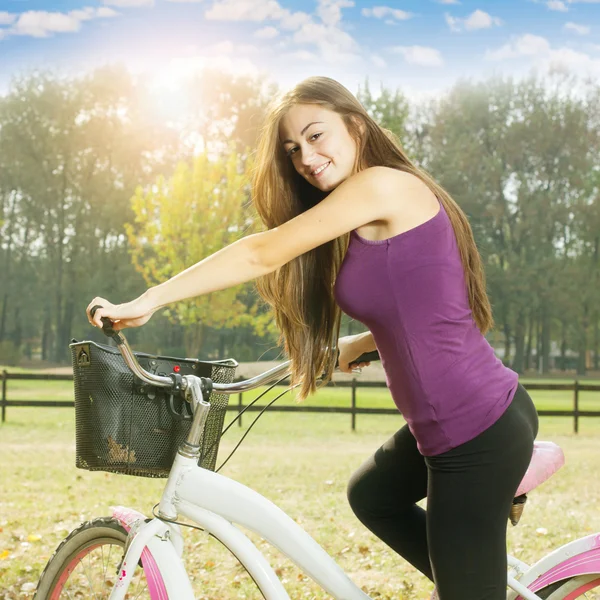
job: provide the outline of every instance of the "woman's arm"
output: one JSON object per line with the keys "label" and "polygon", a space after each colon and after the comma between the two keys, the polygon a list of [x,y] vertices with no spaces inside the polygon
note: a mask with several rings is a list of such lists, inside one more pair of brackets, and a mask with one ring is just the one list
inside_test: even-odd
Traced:
{"label": "woman's arm", "polygon": [[376,345],[372,334],[370,331],[366,331],[366,332],[358,334],[354,336],[356,345],[361,349],[361,354],[378,350]]}
{"label": "woman's arm", "polygon": [[257,257],[257,245],[264,232],[247,236],[216,252],[163,283],[151,288],[144,294],[147,298],[153,311],[171,303],[223,289],[257,278],[272,271],[272,267],[267,267],[260,263]]}
{"label": "woman's arm", "polygon": [[210,256],[162,284],[148,291],[152,304],[159,307],[181,300],[234,286],[274,271],[293,259],[310,250],[372,221],[389,219],[399,208],[399,198],[406,196],[407,186],[422,185],[414,176],[385,167],[374,167],[363,171],[346,180],[316,206],[276,228],[243,238]]}
{"label": "woman's arm", "polygon": [[121,322],[116,329],[143,325],[157,309],[174,302],[224,289],[249,281],[276,270],[298,256],[363,225],[376,221],[386,221],[401,214],[405,203],[413,202],[415,192],[419,193],[424,184],[417,178],[409,174],[386,167],[372,167],[358,173],[343,182],[316,206],[275,228],[261,233],[246,236],[192,266],[165,282],[150,289],[137,299],[124,304],[115,305],[97,296],[89,305],[87,311],[91,323],[91,308],[97,304],[105,307],[96,311],[93,321],[94,325],[101,327],[101,317],[107,317]]}

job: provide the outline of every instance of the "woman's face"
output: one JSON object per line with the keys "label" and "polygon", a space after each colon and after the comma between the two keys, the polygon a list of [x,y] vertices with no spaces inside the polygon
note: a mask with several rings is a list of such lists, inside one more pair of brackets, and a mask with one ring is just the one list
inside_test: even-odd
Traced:
{"label": "woman's face", "polygon": [[296,171],[311,184],[322,191],[330,191],[352,175],[357,149],[356,143],[350,135],[341,115],[315,104],[299,104],[292,107],[282,119],[279,128],[279,138]]}

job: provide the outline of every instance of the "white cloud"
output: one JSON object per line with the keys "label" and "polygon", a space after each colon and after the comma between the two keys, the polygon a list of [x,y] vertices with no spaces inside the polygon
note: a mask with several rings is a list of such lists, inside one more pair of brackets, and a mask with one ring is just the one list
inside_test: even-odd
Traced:
{"label": "white cloud", "polygon": [[484,11],[476,10],[465,20],[465,26],[467,30],[472,30],[489,28],[495,25],[500,26],[503,22],[497,17],[493,17]]}
{"label": "white cloud", "polygon": [[105,5],[120,7],[124,8],[133,7],[138,7],[153,6],[155,0],[102,0]]}
{"label": "white cloud", "polygon": [[241,21],[255,21],[260,22],[266,20],[278,20],[285,16],[285,11],[276,0],[217,0],[212,7],[205,13],[205,17],[210,20]]}
{"label": "white cloud", "polygon": [[112,9],[107,7],[99,7],[98,9],[97,7],[96,15],[98,18],[113,17],[117,16],[120,13],[118,13]]}
{"label": "white cloud", "polygon": [[560,0],[549,0],[546,5],[550,10],[563,12],[567,12],[568,8],[564,2]]}
{"label": "white cloud", "polygon": [[461,20],[450,15],[450,14],[446,13],[444,16],[447,24],[451,30],[451,31],[460,32],[461,30]]}
{"label": "white cloud", "polygon": [[580,73],[593,74],[600,77],[600,59],[595,59],[584,53],[573,50],[569,48],[564,47],[556,50],[552,50],[545,64],[550,69],[571,73],[575,72]]}
{"label": "white cloud", "polygon": [[345,62],[352,60],[361,60],[357,53],[358,46],[352,37],[339,27],[342,8],[354,6],[354,2],[350,0],[318,0],[317,14],[322,22],[317,22],[308,14],[304,12],[293,13],[287,9],[282,8],[276,0],[217,0],[205,14],[206,19],[262,22],[267,20],[278,21],[281,29],[295,31],[292,38],[295,44],[305,44],[317,46],[321,60],[334,63]]}
{"label": "white cloud", "polygon": [[17,15],[2,11],[0,11],[0,25],[9,25],[13,23],[16,19]]}
{"label": "white cloud", "polygon": [[167,0],[168,2],[179,3],[200,3],[204,1],[202,0]]}
{"label": "white cloud", "polygon": [[274,27],[268,26],[255,31],[254,36],[259,39],[272,39],[279,36],[280,32]]}
{"label": "white cloud", "polygon": [[531,34],[526,34],[518,38],[514,38],[508,43],[496,50],[486,52],[485,57],[488,60],[497,61],[521,57],[522,56],[538,56],[550,53],[550,44],[545,38]]}
{"label": "white cloud", "polygon": [[47,37],[55,33],[70,33],[79,31],[82,22],[98,18],[109,18],[119,15],[115,10],[105,7],[84,7],[86,8],[73,10],[68,13],[41,11],[27,11],[15,16],[12,27],[3,31],[3,37],[14,35],[30,36],[40,38]]}
{"label": "white cloud", "polygon": [[311,21],[310,15],[306,13],[301,11],[293,13],[286,9],[282,12],[284,13],[280,21],[280,25],[283,29],[287,30],[294,31],[298,29],[303,25]]}
{"label": "white cloud", "polygon": [[398,46],[390,48],[392,52],[402,55],[407,63],[427,67],[438,67],[443,65],[444,63],[441,53],[436,49],[429,47],[414,45],[416,46]]}
{"label": "white cloud", "polygon": [[458,18],[446,13],[445,18],[446,22],[452,31],[459,32],[463,30],[463,28],[469,31],[489,28],[493,26],[498,26],[502,25],[502,20],[478,9],[465,18],[464,19]]}
{"label": "white cloud", "polygon": [[441,4],[450,5],[457,5],[462,3],[457,0],[439,0],[437,1]]}
{"label": "white cloud", "polygon": [[362,8],[361,14],[366,17],[372,17],[380,19],[383,19],[387,17],[392,17],[398,20],[407,20],[413,17],[414,15],[405,11],[385,6],[376,6],[371,8]]}
{"label": "white cloud", "polygon": [[9,31],[10,34],[17,35],[24,35],[34,37],[46,37],[54,33],[77,32],[81,26],[81,21],[77,18],[63,13],[42,11],[26,11],[19,16],[15,24]]}
{"label": "white cloud", "polygon": [[353,0],[318,0],[318,4],[316,13],[323,23],[330,26],[335,26],[342,20],[342,8],[352,8],[355,4]]}
{"label": "white cloud", "polygon": [[530,58],[533,64],[541,70],[559,71],[580,74],[600,76],[600,59],[594,58],[587,54],[565,47],[553,49],[548,41],[544,38],[530,34],[526,34],[518,38],[513,38],[509,43],[494,51],[487,51],[485,59],[497,61],[519,58]]}
{"label": "white cloud", "polygon": [[85,21],[97,18],[109,18],[113,17],[118,16],[119,13],[110,8],[106,7],[93,8],[91,7],[84,7],[86,8],[73,10],[68,13],[68,16],[72,17],[81,21]]}
{"label": "white cloud", "polygon": [[386,68],[387,66],[387,62],[380,56],[376,54],[372,54],[371,57],[371,62],[376,66],[380,68]]}
{"label": "white cloud", "polygon": [[328,48],[335,47],[338,51],[345,52],[351,52],[357,49],[357,45],[354,39],[347,33],[343,30],[314,22],[304,24],[295,34],[293,38],[296,43],[305,43],[314,44],[319,47],[324,48]]}
{"label": "white cloud", "polygon": [[590,32],[590,27],[588,26],[580,25],[572,22],[568,22],[564,25],[564,29],[572,31],[579,35],[588,35]]}

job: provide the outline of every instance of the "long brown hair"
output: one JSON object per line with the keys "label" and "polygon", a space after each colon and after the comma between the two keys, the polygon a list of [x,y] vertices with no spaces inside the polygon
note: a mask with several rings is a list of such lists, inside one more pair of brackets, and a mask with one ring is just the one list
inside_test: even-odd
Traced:
{"label": "long brown hair", "polygon": [[[491,307],[487,295],[483,267],[467,217],[454,200],[424,171],[413,164],[403,151],[397,138],[374,121],[359,102],[344,86],[332,79],[324,77],[312,77],[305,80],[270,105],[259,139],[253,171],[252,192],[254,206],[266,228],[272,229],[295,217],[315,205],[327,195],[310,184],[296,172],[279,139],[279,125],[282,118],[292,106],[299,104],[316,104],[339,114],[343,119],[350,134],[358,145],[354,173],[372,166],[385,166],[411,173],[422,180],[441,201],[452,223],[464,268],[470,305],[474,319],[483,334],[493,326]],[[349,243],[349,232],[290,261],[274,272],[260,278],[257,282],[258,291],[264,300],[272,306],[280,335],[280,342],[291,362],[291,383],[300,383],[299,399],[304,399],[330,380],[335,366],[337,340],[339,336],[341,312],[334,299],[333,290],[336,277]]]}

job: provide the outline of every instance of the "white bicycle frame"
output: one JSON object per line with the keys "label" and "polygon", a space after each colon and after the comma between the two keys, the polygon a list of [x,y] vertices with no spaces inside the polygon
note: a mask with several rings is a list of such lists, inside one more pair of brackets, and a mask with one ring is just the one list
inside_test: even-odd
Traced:
{"label": "white bicycle frame", "polygon": [[[124,600],[133,572],[129,565],[136,566],[142,560],[152,600],[194,600],[194,593],[182,561],[183,543],[179,526],[170,522],[183,515],[223,543],[247,570],[267,600],[289,600],[289,596],[266,558],[235,523],[252,531],[281,551],[329,594],[338,600],[369,600],[369,596],[360,589],[314,539],[276,505],[255,491],[218,473],[199,467],[196,458],[186,456],[180,452],[176,457],[159,505],[159,517],[145,523],[144,516],[131,510],[119,508],[114,513],[130,532],[127,549],[122,564],[119,578],[110,596],[110,600]],[[541,600],[534,592],[561,579],[583,575],[600,573],[600,534],[593,534],[564,545],[531,566],[513,557],[508,556],[508,599]],[[120,349],[127,363],[140,378],[154,384],[161,378],[163,386],[172,380],[152,375],[141,369],[124,338],[120,338]],[[266,378],[284,374],[286,363],[256,378],[235,384],[215,384],[215,389],[222,390],[235,387],[235,391],[252,389],[263,383]]]}
{"label": "white bicycle frame", "polygon": [[[365,600],[371,598],[355,584],[313,538],[272,502],[248,487],[217,473],[198,467],[195,460],[178,455],[176,459],[160,503],[160,513],[173,519],[184,516],[224,543],[247,570],[267,600],[289,600],[288,594],[264,556],[242,531],[232,523],[238,524],[256,533],[282,552],[329,594],[339,600]],[[181,559],[182,550],[181,535],[178,526],[159,519],[153,519],[147,523],[139,520],[123,562],[121,578],[113,590],[109,600],[123,600],[132,575],[128,565],[137,565],[146,547],[151,553],[164,583],[164,592],[157,592],[151,598],[186,600],[194,600],[194,593]],[[594,534],[566,544],[531,566],[509,555],[508,599],[541,600],[534,592],[551,583],[571,576],[600,573],[600,534]]]}

